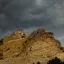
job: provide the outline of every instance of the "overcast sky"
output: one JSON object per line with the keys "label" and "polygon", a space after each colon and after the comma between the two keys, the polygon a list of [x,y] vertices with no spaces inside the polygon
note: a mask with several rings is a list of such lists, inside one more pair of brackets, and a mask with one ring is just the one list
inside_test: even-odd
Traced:
{"label": "overcast sky", "polygon": [[0,0],[0,36],[4,35],[6,33],[14,31],[16,28],[22,28],[27,29],[24,31],[29,32],[30,32],[37,28],[42,27],[46,28],[50,31],[53,31],[55,34],[59,39],[63,39],[64,37],[63,38],[64,34],[64,0]]}

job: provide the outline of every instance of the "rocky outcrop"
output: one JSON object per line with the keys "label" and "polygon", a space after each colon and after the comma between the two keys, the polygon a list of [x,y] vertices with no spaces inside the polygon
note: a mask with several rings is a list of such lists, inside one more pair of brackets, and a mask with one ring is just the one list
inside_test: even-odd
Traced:
{"label": "rocky outcrop", "polygon": [[12,33],[11,36],[9,36],[5,38],[4,37],[3,44],[3,60],[0,61],[1,64],[4,64],[2,63],[7,64],[38,64],[39,61],[40,63],[41,64],[47,64],[48,61],[56,57],[60,58],[63,62],[64,58],[64,56],[63,47],[61,50],[61,45],[59,41],[55,39],[55,37],[53,33],[51,32],[46,31],[48,30],[43,29],[39,29],[33,32],[28,36],[26,36],[22,30],[17,30],[17,31]]}
{"label": "rocky outcrop", "polygon": [[[30,61],[29,60],[30,64],[34,62],[34,63],[37,63],[39,61],[45,64],[46,61],[49,61],[51,59],[55,57],[56,57],[57,54],[59,53],[59,54],[63,52],[60,49],[59,45],[58,45],[58,41],[54,38],[54,36],[52,32],[48,32],[45,29],[38,29],[37,31],[35,31],[27,39],[24,44],[25,44],[25,48],[24,49],[25,49],[25,52],[27,55],[26,55]],[[64,58],[64,57],[63,57]],[[43,61],[43,62],[42,61]],[[45,61],[45,62],[44,62]]]}
{"label": "rocky outcrop", "polygon": [[4,37],[3,46],[3,57],[6,58],[15,57],[20,55],[22,51],[23,45],[23,43],[26,37],[23,31],[21,30],[16,30],[18,31],[14,32],[9,36],[5,38]]}
{"label": "rocky outcrop", "polygon": [[17,30],[10,35],[9,36],[5,36],[4,38],[4,42],[8,42],[9,41],[18,39],[23,38],[21,39],[25,38],[25,34],[23,30],[17,29],[19,30]]}

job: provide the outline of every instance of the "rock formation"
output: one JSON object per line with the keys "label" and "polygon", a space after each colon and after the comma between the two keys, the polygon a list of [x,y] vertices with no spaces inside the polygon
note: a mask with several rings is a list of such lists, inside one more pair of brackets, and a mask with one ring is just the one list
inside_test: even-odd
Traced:
{"label": "rock formation", "polygon": [[22,43],[25,39],[25,35],[23,31],[21,30],[16,30],[18,31],[14,32],[9,36],[5,38],[4,37],[3,44],[3,57],[5,58],[9,58],[7,57],[11,58],[9,57],[19,56],[21,54],[22,50]]}
{"label": "rock formation", "polygon": [[[28,62],[33,63],[34,62],[34,63],[37,63],[39,61],[41,62],[44,63],[44,61],[48,61],[50,59],[54,58],[59,53],[59,54],[63,52],[60,50],[60,47],[58,46],[58,41],[54,38],[54,36],[52,32],[47,32],[45,29],[38,29],[38,30],[33,32],[27,39],[24,44],[25,44],[25,48],[24,49],[25,49],[25,52],[27,55],[26,55],[30,61]],[[42,62],[43,61],[43,62]]]}
{"label": "rock formation", "polygon": [[40,64],[38,63],[43,64],[47,64],[48,61],[56,57],[60,58],[63,62],[64,58],[63,46],[62,48],[61,45],[59,41],[55,39],[54,34],[52,32],[48,32],[47,30],[40,28],[42,29],[39,29],[33,32],[28,36],[26,36],[22,30],[18,30],[15,32],[14,32],[9,36],[4,38],[3,41],[3,60],[0,60],[0,64]]}

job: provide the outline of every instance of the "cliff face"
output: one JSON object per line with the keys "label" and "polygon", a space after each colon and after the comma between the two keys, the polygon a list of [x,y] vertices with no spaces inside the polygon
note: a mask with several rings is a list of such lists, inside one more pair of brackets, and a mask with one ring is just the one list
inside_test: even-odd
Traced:
{"label": "cliff face", "polygon": [[53,58],[56,57],[57,53],[62,53],[61,49],[60,51],[60,46],[58,45],[59,43],[58,42],[54,37],[53,33],[52,32],[48,32],[44,29],[38,29],[38,30],[33,32],[27,39],[24,44],[25,44],[25,53],[27,53],[27,56],[30,61],[29,60],[30,63],[33,62],[37,63],[38,61],[43,62],[41,61],[45,62],[43,61],[48,61],[48,60]]}
{"label": "cliff face", "polygon": [[8,58],[16,56],[19,56],[20,55],[22,51],[22,46],[23,48],[22,44],[24,43],[22,43],[25,39],[26,38],[24,32],[21,30],[16,30],[18,31],[14,32],[9,36],[5,38],[4,37],[3,46],[3,56],[4,58]]}
{"label": "cliff face", "polygon": [[46,31],[48,30],[43,29],[39,29],[33,32],[28,36],[26,36],[22,30],[18,30],[15,32],[14,32],[9,36],[3,39],[3,59],[1,62],[0,60],[1,64],[3,64],[4,61],[4,64],[35,64],[33,63],[37,64],[39,62],[42,64],[47,64],[47,63],[49,60],[55,58],[53,57],[57,57],[60,58],[63,62],[64,58],[64,53],[62,48],[61,50],[60,42],[59,41],[55,39],[54,34],[51,32]]}

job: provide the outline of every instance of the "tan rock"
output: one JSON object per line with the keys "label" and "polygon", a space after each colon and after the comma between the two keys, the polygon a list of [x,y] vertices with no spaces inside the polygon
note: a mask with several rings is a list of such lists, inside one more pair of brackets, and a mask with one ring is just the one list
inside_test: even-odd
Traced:
{"label": "tan rock", "polygon": [[21,32],[17,31],[12,34],[13,35],[4,39],[3,49],[3,53],[4,61],[0,61],[1,64],[4,64],[2,63],[7,64],[35,64],[33,63],[37,64],[39,62],[42,64],[47,64],[48,61],[53,58],[56,57],[61,58],[59,59],[64,60],[64,53],[61,49],[61,47],[60,49],[61,45],[58,40],[56,40],[53,33],[51,32],[46,31],[48,30],[43,29],[39,29],[30,34],[27,38],[25,37],[23,32],[19,31]]}
{"label": "tan rock", "polygon": [[17,30],[14,32],[9,36],[5,36],[4,38],[4,42],[8,42],[9,41],[18,39],[23,38],[21,39],[25,38],[25,35],[23,30]]}
{"label": "tan rock", "polygon": [[64,60],[64,52],[62,53],[57,53],[57,57],[61,59],[63,62]]}
{"label": "tan rock", "polygon": [[13,32],[10,37],[9,35],[8,37],[4,39],[3,46],[3,57],[6,58],[17,56],[19,56],[21,54],[22,50],[23,46],[22,48],[23,44],[23,43],[25,39],[25,33],[24,35],[23,31],[15,31],[17,32]]}
{"label": "tan rock", "polygon": [[38,29],[38,30],[33,32],[27,39],[24,44],[25,44],[25,53],[26,53],[29,60],[30,64],[34,62],[38,63],[36,62],[40,61],[41,62],[45,60],[47,61],[55,57],[57,53],[58,53],[62,52],[59,47],[57,43],[59,42],[54,38],[53,33],[49,32],[45,31],[47,30],[42,29]]}

